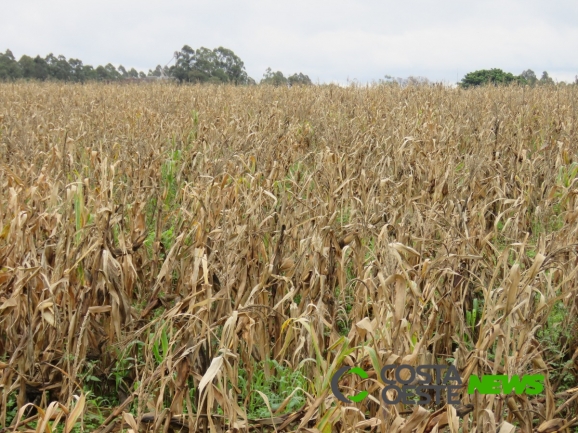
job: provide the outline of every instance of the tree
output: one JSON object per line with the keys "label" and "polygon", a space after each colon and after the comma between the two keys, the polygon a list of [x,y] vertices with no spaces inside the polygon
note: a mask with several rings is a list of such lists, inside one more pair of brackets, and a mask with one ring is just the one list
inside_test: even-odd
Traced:
{"label": "tree", "polygon": [[105,67],[106,71],[107,70],[109,77],[109,79],[116,80],[117,80],[123,77],[122,76],[121,73],[117,70],[115,66],[110,63],[108,63]]}
{"label": "tree", "polygon": [[71,58],[70,60],[69,58],[69,64],[71,68],[71,79],[74,81],[78,82],[82,82],[85,80],[84,73],[84,66],[82,61],[78,59]]}
{"label": "tree", "polygon": [[522,77],[513,75],[500,69],[495,68],[488,70],[480,70],[469,73],[462,79],[460,86],[464,88],[472,87],[490,84],[498,85],[499,84],[508,84],[516,82],[524,84],[527,81]]}
{"label": "tree", "polygon": [[312,85],[312,82],[310,78],[306,75],[302,73],[296,73],[288,77],[288,81],[291,86],[296,85]]}
{"label": "tree", "polygon": [[539,81],[540,85],[553,85],[555,84],[554,81],[549,75],[547,71],[544,71]]}
{"label": "tree", "polygon": [[276,86],[287,85],[288,81],[281,71],[272,72],[271,68],[269,66],[264,74],[263,78],[260,82],[260,84],[268,84]]}
{"label": "tree", "polygon": [[165,77],[170,75],[170,71],[168,67],[167,66],[163,67],[160,66],[162,65],[157,65],[154,71],[149,69],[149,71],[147,75],[149,77]]}
{"label": "tree", "polygon": [[313,84],[310,78],[306,75],[300,72],[299,73],[295,73],[287,77],[280,71],[273,72],[269,66],[265,72],[262,79],[261,78],[260,84],[267,84],[276,86],[287,85],[291,86],[296,85],[311,85]]}
{"label": "tree", "polygon": [[100,79],[97,70],[99,68],[103,69],[103,67],[99,65],[96,69],[91,65],[83,65],[82,69],[82,73],[83,81],[98,80]]}
{"label": "tree", "polygon": [[196,51],[186,44],[179,53],[178,51],[176,55],[177,59],[175,66],[170,69],[171,74],[181,82],[207,82],[211,77],[211,72],[213,68],[211,63],[210,52],[207,48],[202,47]]}
{"label": "tree", "polygon": [[49,68],[49,66],[45,59],[41,58],[38,54],[34,59],[35,69],[36,76],[34,78],[41,80],[45,80],[50,77]]}
{"label": "tree", "polygon": [[529,85],[534,86],[537,82],[538,80],[536,75],[533,70],[529,69],[524,71],[520,74],[520,77],[524,78],[527,82]]}
{"label": "tree", "polygon": [[25,78],[34,78],[35,74],[35,68],[34,59],[29,56],[25,55],[24,55],[19,59],[18,63],[20,68],[22,72],[22,77]]}
{"label": "tree", "polygon": [[242,84],[248,84],[249,78],[245,70],[244,64],[238,56],[231,50],[221,47],[214,50],[216,63],[216,67],[222,71],[230,82],[237,85]]}
{"label": "tree", "polygon": [[175,65],[171,67],[171,74],[181,82],[185,81],[189,81],[189,73],[193,66],[194,60],[194,56],[195,52],[190,46],[186,45],[180,51],[175,53],[176,61]]}
{"label": "tree", "polygon": [[56,57],[51,53],[45,57],[46,64],[48,65],[48,73],[50,78],[58,80],[67,81],[71,80],[72,76],[72,68],[70,64],[64,56],[60,55]]}
{"label": "tree", "polygon": [[209,81],[212,76],[212,73],[215,68],[214,63],[215,59],[211,50],[204,47],[197,49],[194,60],[195,59],[192,70],[192,75],[196,81],[201,82],[205,82]]}
{"label": "tree", "polygon": [[122,74],[117,70],[115,66],[109,63],[105,66],[98,66],[95,70],[90,66],[85,66],[83,69],[83,74],[86,79],[95,79],[101,81],[106,81],[117,80],[122,78]]}
{"label": "tree", "polygon": [[21,68],[19,64],[15,59],[14,55],[10,50],[6,50],[4,54],[0,53],[0,80],[16,79],[21,77],[22,73]]}
{"label": "tree", "polygon": [[149,77],[160,77],[162,76],[161,69],[162,71],[162,67],[159,65],[157,65],[154,71],[149,69],[149,71],[147,75]]}
{"label": "tree", "polygon": [[48,65],[45,60],[38,56],[34,59],[27,55],[23,55],[18,62],[21,68],[22,72],[22,77],[24,78],[42,80],[46,80],[49,75],[48,69]]}
{"label": "tree", "polygon": [[176,55],[177,60],[175,65],[168,70],[169,74],[176,78],[181,82],[193,82],[202,83],[207,82],[220,83],[247,84],[250,82],[245,69],[244,64],[239,57],[235,55],[233,51],[222,47],[211,50],[204,47],[195,50],[186,44]]}

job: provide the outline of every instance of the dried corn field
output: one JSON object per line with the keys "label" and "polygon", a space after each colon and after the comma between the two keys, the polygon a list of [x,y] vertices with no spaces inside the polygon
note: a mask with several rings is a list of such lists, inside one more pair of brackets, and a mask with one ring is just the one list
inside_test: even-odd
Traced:
{"label": "dried corn field", "polygon": [[[489,88],[467,91],[437,87],[303,87],[299,88],[151,85],[72,85],[19,83],[0,85],[0,431],[116,431],[307,432],[368,431],[393,433],[574,431],[578,414],[578,184],[578,132],[576,128],[576,88]],[[465,386],[460,393],[461,406],[383,404],[379,371],[386,364],[453,364],[466,383],[471,374],[545,375],[545,390],[539,395],[469,395]],[[347,405],[334,398],[330,378],[342,366],[361,366],[369,377],[345,376],[340,383],[344,392],[370,391],[368,399]]]}

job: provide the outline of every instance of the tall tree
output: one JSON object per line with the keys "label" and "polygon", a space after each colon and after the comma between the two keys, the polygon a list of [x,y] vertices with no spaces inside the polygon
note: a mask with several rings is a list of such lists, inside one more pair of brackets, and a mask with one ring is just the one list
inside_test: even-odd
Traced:
{"label": "tall tree", "polygon": [[268,84],[276,86],[287,85],[288,79],[284,76],[282,72],[280,71],[273,72],[269,66],[264,74],[260,84]]}
{"label": "tall tree", "polygon": [[71,76],[72,80],[77,82],[81,82],[85,81],[84,66],[82,60],[72,58],[68,60],[71,68]]}
{"label": "tall tree", "polygon": [[147,74],[148,77],[159,77],[162,75],[161,71],[162,67],[159,65],[157,65],[154,71],[149,69],[149,71]]}
{"label": "tall tree", "polygon": [[543,71],[542,75],[539,82],[542,85],[553,85],[555,84],[554,81],[549,75],[547,71]]}
{"label": "tall tree", "polygon": [[48,70],[48,66],[45,60],[40,57],[41,56],[36,56],[34,59],[27,55],[23,55],[20,59],[19,62],[22,72],[22,77],[24,78],[42,80],[46,80],[49,75]]}
{"label": "tall tree", "polygon": [[312,82],[308,75],[306,75],[302,73],[296,73],[288,77],[288,81],[291,86],[296,85],[312,85]]}
{"label": "tall tree", "polygon": [[149,69],[147,76],[152,77],[165,77],[170,75],[170,72],[168,67],[167,66],[163,67],[161,65],[157,65],[154,71]]}
{"label": "tall tree", "polygon": [[48,69],[49,77],[52,79],[67,81],[71,80],[72,76],[72,68],[70,64],[64,56],[60,55],[56,58],[51,52],[45,59]]}
{"label": "tall tree", "polygon": [[175,65],[171,69],[171,73],[180,81],[189,81],[188,74],[194,65],[194,61],[195,51],[189,45],[184,45],[181,51],[175,53],[176,61]]}
{"label": "tall tree", "polygon": [[101,65],[94,69],[94,70],[96,77],[97,80],[102,81],[106,81],[110,80],[109,73],[106,68]]}
{"label": "tall tree", "polygon": [[122,77],[121,73],[117,70],[115,66],[110,63],[108,63],[105,67],[105,68],[108,73],[109,79],[116,80],[122,78]]}
{"label": "tall tree", "polygon": [[519,75],[522,77],[526,80],[528,84],[532,86],[535,85],[538,80],[537,76],[536,75],[533,70],[529,69],[524,71]]}
{"label": "tall tree", "polygon": [[228,80],[234,84],[248,84],[248,76],[245,70],[244,62],[231,50],[221,47],[219,47],[214,50],[216,65],[227,76]]}
{"label": "tall tree", "polygon": [[211,50],[204,47],[195,50],[186,44],[176,55],[177,60],[175,65],[169,69],[169,73],[180,81],[195,82],[201,83],[206,82],[244,84],[248,84],[250,80],[245,70],[244,64],[239,57],[235,55],[233,51],[222,47]]}
{"label": "tall tree", "polygon": [[21,77],[22,75],[21,67],[10,50],[6,50],[4,54],[0,53],[0,80],[16,79]]}

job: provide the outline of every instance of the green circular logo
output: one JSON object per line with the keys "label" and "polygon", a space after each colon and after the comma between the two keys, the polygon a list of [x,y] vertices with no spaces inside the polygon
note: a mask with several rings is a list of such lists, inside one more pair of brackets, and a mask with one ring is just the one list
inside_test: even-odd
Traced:
{"label": "green circular logo", "polygon": [[331,380],[331,387],[333,392],[337,399],[345,403],[356,402],[356,403],[361,401],[367,397],[369,393],[365,390],[360,392],[355,395],[345,397],[343,393],[339,390],[339,381],[342,376],[347,373],[355,374],[356,375],[363,379],[368,379],[368,374],[364,370],[359,367],[342,367],[335,373]]}

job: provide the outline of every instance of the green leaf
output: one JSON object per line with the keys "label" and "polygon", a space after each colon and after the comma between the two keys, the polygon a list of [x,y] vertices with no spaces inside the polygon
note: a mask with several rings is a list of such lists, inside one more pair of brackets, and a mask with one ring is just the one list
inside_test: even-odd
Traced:
{"label": "green leaf", "polygon": [[169,350],[169,346],[168,337],[166,330],[167,329],[163,329],[161,336],[161,342],[163,351],[163,355],[164,355],[168,354]]}

